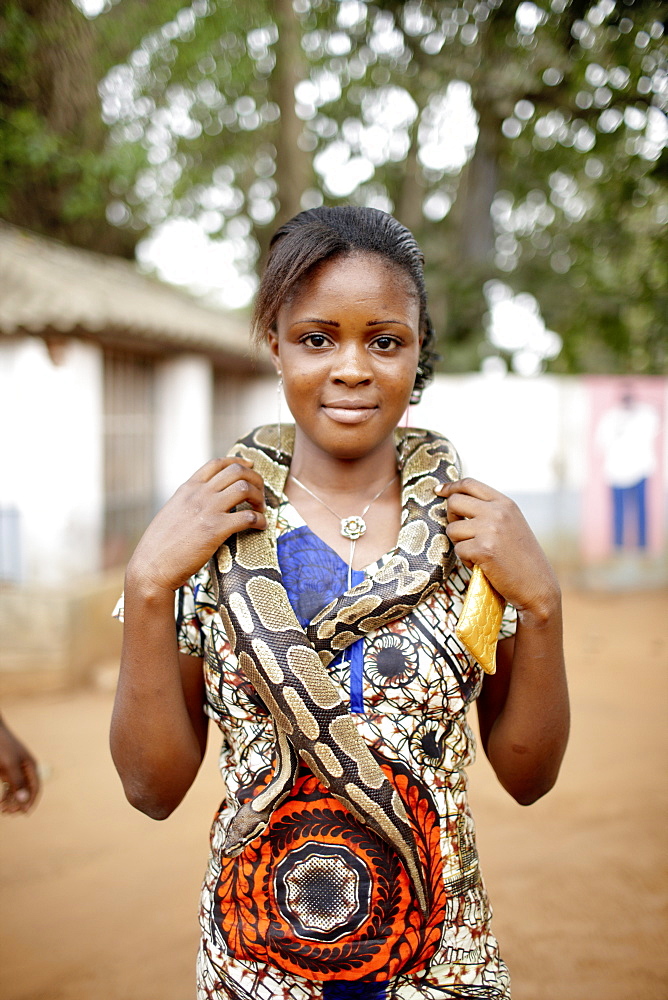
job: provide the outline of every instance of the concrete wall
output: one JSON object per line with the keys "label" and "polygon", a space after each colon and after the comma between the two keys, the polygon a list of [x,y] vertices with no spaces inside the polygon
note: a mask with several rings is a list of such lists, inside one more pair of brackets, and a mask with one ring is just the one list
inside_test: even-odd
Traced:
{"label": "concrete wall", "polygon": [[158,365],[156,372],[156,455],[156,489],[158,502],[161,506],[185,480],[211,457],[213,417],[212,406],[213,374],[209,360],[201,355],[180,355]]}
{"label": "concrete wall", "polygon": [[123,569],[78,578],[70,585],[54,588],[3,587],[0,591],[0,701],[7,695],[52,692],[87,683],[100,667],[118,663],[122,634],[119,624],[110,617],[123,585]]}
{"label": "concrete wall", "polygon": [[[123,567],[102,573],[102,539],[104,508],[104,432],[103,353],[99,346],[71,339],[48,348],[43,339],[27,337],[0,342],[0,563],[0,695],[24,691],[57,690],[86,681],[98,665],[118,660],[122,631],[110,615],[122,587]],[[212,456],[212,396],[213,374],[210,361],[200,355],[184,354],[155,365],[155,478],[158,503],[163,503],[188,476]]]}
{"label": "concrete wall", "polygon": [[[409,413],[410,424],[440,429],[449,436],[460,452],[464,474],[486,482],[515,499],[565,582],[605,589],[668,585],[668,551],[665,540],[668,533],[668,434],[664,431],[658,438],[662,466],[661,479],[654,484],[654,540],[645,551],[611,552],[597,559],[591,559],[586,533],[599,528],[611,516],[601,495],[593,502],[592,482],[600,476],[600,459],[592,443],[596,393],[602,388],[617,396],[627,379],[544,376],[533,378],[475,375],[454,377],[440,376],[425,391],[422,402]],[[634,379],[637,389],[662,404],[664,419],[668,411],[668,379]]]}
{"label": "concrete wall", "polygon": [[99,607],[107,604],[107,590],[118,588],[119,574],[109,577],[100,573],[103,507],[102,353],[97,346],[73,340],[56,344],[50,352],[39,338],[24,338],[0,343],[0,511],[12,513],[5,521],[3,565],[4,580],[0,585],[0,693],[39,689],[52,691],[80,680],[94,662],[116,648],[117,636],[100,616]]}
{"label": "concrete wall", "polygon": [[460,455],[463,473],[485,482],[516,500],[545,548],[561,562],[576,558],[578,543],[578,507],[580,490],[586,473],[585,450],[571,444],[579,441],[575,428],[586,426],[586,393],[577,380],[545,376],[534,380],[510,376],[502,378],[476,375],[454,377],[440,376],[425,391],[421,403],[409,411],[410,424],[442,430],[452,440]]}
{"label": "concrete wall", "polygon": [[38,586],[60,586],[77,576],[95,573],[100,567],[103,500],[102,354],[96,346],[73,340],[58,346],[52,360],[42,339],[27,338],[0,344],[0,508],[18,510],[18,539],[17,582]]}

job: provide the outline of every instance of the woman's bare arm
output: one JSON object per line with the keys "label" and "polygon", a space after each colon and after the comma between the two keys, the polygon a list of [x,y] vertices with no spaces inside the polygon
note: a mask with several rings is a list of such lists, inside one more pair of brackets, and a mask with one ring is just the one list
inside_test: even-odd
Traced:
{"label": "woman's bare arm", "polygon": [[[265,528],[263,481],[244,460],[221,459],[208,463],[184,484],[154,518],[134,552],[126,571],[124,609],[124,632],[121,667],[110,732],[112,755],[127,797],[134,806],[157,820],[167,817],[184,797],[198,772],[206,747],[207,720],[204,711],[204,685],[201,659],[178,653],[174,611],[175,591],[197,572],[232,533],[247,528]],[[233,510],[243,500],[249,502],[251,509]]]}
{"label": "woman's bare arm", "polygon": [[520,804],[529,805],[548,792],[556,781],[567,743],[569,728],[569,704],[561,638],[561,613],[559,608],[541,623],[518,618],[517,637],[500,641],[497,651],[497,673],[484,678],[482,691],[477,704],[481,738],[486,753],[502,785]]}
{"label": "woman's bare arm", "polygon": [[466,479],[438,490],[448,498],[448,533],[459,556],[467,565],[479,564],[497,590],[518,610],[517,636],[500,642],[497,651],[497,673],[485,677],[478,704],[481,738],[488,757],[502,785],[519,803],[530,804],[547,792],[555,782],[567,744],[569,728],[569,706],[563,650],[560,588],[553,570],[515,502],[476,480]]}
{"label": "woman's bare arm", "polygon": [[120,673],[111,726],[111,751],[129,803],[156,820],[166,818],[182,800],[194,780],[204,755],[207,737],[207,718],[204,713],[204,685],[201,659],[180,654],[177,646],[174,611],[174,592],[151,596],[139,593],[130,579],[126,579],[124,636]]}

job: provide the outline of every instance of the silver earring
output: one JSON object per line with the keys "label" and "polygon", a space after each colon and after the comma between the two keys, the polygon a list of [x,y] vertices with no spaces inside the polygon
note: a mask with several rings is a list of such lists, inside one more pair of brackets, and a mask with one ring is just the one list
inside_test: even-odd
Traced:
{"label": "silver earring", "polygon": [[282,430],[281,409],[282,403],[283,383],[282,374],[279,373],[277,388],[277,413],[278,435],[278,446],[279,452],[282,451]]}

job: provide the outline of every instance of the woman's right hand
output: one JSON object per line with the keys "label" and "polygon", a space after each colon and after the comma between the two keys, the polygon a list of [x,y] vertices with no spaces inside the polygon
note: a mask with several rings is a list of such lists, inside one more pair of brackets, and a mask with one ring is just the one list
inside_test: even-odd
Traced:
{"label": "woman's right hand", "polygon": [[[151,522],[138,544],[128,564],[126,579],[138,585],[146,593],[174,592],[208,561],[224,541],[236,532],[250,528],[260,530],[266,527],[264,485],[261,476],[254,471],[249,460],[235,457],[211,460],[180,486]],[[237,511],[232,509],[246,501],[251,508]]]}
{"label": "woman's right hand", "polygon": [[22,742],[11,732],[2,719],[0,721],[0,813],[25,813],[32,807],[40,788],[40,780],[35,760]]}

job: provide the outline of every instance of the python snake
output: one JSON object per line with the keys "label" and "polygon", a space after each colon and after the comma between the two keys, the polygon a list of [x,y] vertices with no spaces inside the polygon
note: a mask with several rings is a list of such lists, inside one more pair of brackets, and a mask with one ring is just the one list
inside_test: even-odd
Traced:
{"label": "python snake", "polygon": [[348,704],[326,669],[333,659],[356,640],[384,624],[404,616],[439,587],[454,565],[455,553],[446,533],[447,503],[433,491],[440,484],[460,479],[458,456],[447,439],[426,430],[398,429],[395,435],[402,489],[402,515],[397,547],[380,569],[322,609],[305,630],[300,626],[281,581],[276,544],[277,513],[288,474],[294,440],[294,427],[261,426],[235,445],[229,455],[250,459],[266,485],[267,528],[260,531],[250,529],[231,536],[211,559],[211,573],[217,592],[217,610],[240,667],[272,715],[275,738],[275,770],[269,785],[238,809],[228,829],[223,853],[235,857],[267,827],[273,810],[289,795],[302,759],[322,784],[361,822],[369,826],[398,853],[412,882],[420,907],[426,912],[426,894],[421,862],[404,804],[359,733]]}

